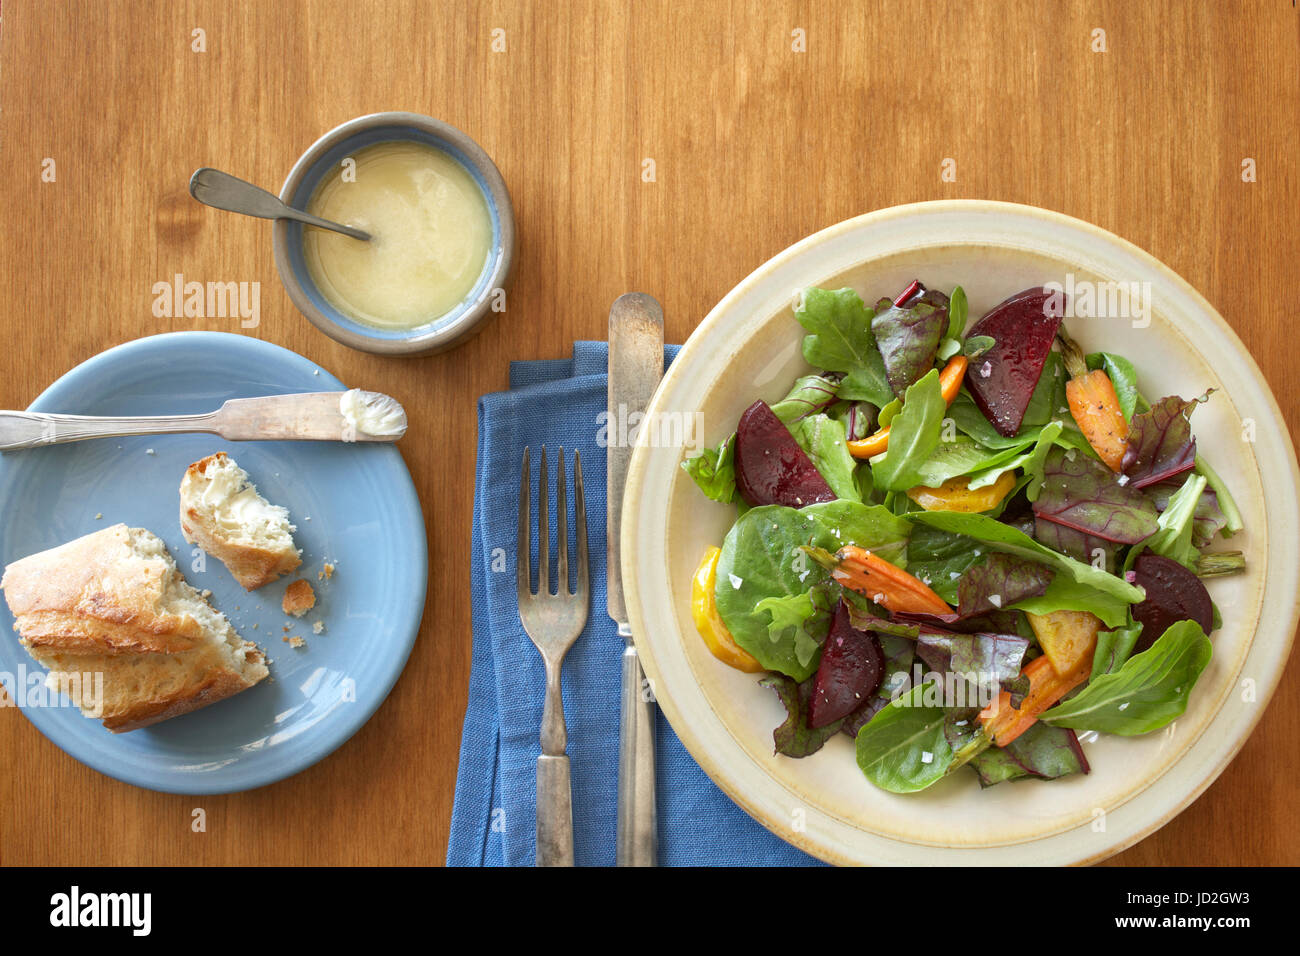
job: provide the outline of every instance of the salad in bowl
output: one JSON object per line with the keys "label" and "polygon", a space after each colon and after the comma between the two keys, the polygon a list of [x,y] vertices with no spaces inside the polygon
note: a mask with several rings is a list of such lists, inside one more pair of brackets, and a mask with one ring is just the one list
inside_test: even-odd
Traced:
{"label": "salad in bowl", "polygon": [[1197,451],[1192,414],[1213,392],[1147,397],[1128,357],[1108,352],[1085,354],[1069,335],[1065,292],[1047,285],[1013,294],[969,326],[965,291],[941,292],[914,281],[898,295],[867,305],[853,289],[806,289],[793,312],[804,331],[802,355],[814,371],[795,380],[781,402],[750,404],[726,439],[681,463],[703,494],[737,513],[725,539],[703,553],[692,586],[692,616],[707,649],[723,664],[757,674],[780,698],[788,717],[773,733],[775,752],[795,759],[813,754],[837,733],[854,738],[858,767],[875,786],[896,793],[917,792],[958,771],[975,773],[983,787],[1021,778],[1054,779],[1090,771],[1078,734],[1141,735],[1160,729],[1182,714],[1211,655],[1220,618],[1202,579],[1245,569],[1245,555],[1218,545],[1243,527],[1230,491]]}

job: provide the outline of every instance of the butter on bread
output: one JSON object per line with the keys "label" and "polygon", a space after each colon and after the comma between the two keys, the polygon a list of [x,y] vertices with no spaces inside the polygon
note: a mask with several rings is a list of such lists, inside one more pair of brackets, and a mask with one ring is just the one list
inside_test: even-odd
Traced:
{"label": "butter on bread", "polygon": [[[80,688],[75,704],[115,732],[130,731],[207,706],[255,685],[269,674],[261,648],[239,637],[230,622],[185,581],[163,542],[148,530],[118,524],[8,565],[0,582],[21,641],[34,659],[50,670],[46,683],[54,689]],[[102,700],[92,700],[93,682],[69,681],[68,676],[102,673]]]}
{"label": "butter on bread", "polygon": [[293,532],[297,530],[289,521],[289,513],[285,508],[268,503],[257,491],[246,472],[222,451],[189,465],[180,485],[180,522],[185,539],[221,561],[244,588],[251,591],[275,580],[301,566],[301,553],[294,543]]}

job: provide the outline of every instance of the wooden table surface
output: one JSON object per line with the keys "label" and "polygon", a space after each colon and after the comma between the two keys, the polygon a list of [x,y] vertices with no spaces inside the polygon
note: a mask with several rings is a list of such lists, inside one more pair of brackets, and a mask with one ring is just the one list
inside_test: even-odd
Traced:
{"label": "wooden table surface", "polygon": [[[15,864],[432,864],[445,858],[470,657],[469,558],[477,395],[505,387],[509,360],[567,355],[574,338],[602,338],[610,301],[629,288],[653,293],[665,304],[668,339],[682,342],[718,299],[756,266],[803,236],[864,211],[919,200],[976,196],[1038,205],[1091,221],[1145,248],[1185,277],[1217,306],[1257,358],[1297,436],[1300,384],[1294,335],[1300,15],[1290,2],[1196,4],[1017,2],[804,3],[517,3],[227,2],[6,0],[0,28],[0,310],[0,408],[23,408],[64,371],[108,347],[149,334],[195,328],[245,333],[295,350],[347,381],[387,390],[406,405],[414,428],[402,445],[425,510],[432,568],[424,624],[404,676],[370,723],[335,754],[289,780],[245,794],[202,798],[156,794],[108,779],[60,752],[14,708],[0,709],[0,862]],[[328,128],[355,116],[392,108],[431,114],[467,131],[496,159],[514,197],[521,246],[507,312],[460,350],[429,358],[396,361],[353,352],[318,333],[289,304],[271,260],[270,225],[204,209],[187,197],[188,174],[208,163],[276,189],[301,151]],[[1275,864],[1300,862],[1296,817],[1300,670],[1293,661],[1259,728],[1219,780],[1180,817],[1111,861],[1126,864]],[[242,331],[236,319],[155,318],[152,285],[173,276],[261,283],[261,325]],[[191,810],[207,810],[207,833],[191,833]]]}

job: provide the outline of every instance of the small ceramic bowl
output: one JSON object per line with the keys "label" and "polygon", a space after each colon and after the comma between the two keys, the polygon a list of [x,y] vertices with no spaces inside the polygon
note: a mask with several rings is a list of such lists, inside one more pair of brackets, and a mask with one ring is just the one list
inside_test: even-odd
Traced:
{"label": "small ceramic bowl", "polygon": [[294,208],[304,210],[319,184],[346,157],[363,148],[380,142],[411,141],[437,148],[449,154],[469,172],[484,193],[492,220],[492,246],[476,285],[460,303],[423,326],[408,330],[381,329],[355,321],[328,302],[312,279],[303,254],[303,224],[277,219],[273,228],[274,257],[283,285],[297,308],[324,333],[350,347],[374,353],[411,356],[432,354],[455,346],[480,329],[509,283],[513,267],[515,234],[512,205],[503,177],[487,153],[465,133],[439,120],[410,112],[386,112],[367,115],[348,121],[324,134],[297,160],[280,191],[280,200]]}

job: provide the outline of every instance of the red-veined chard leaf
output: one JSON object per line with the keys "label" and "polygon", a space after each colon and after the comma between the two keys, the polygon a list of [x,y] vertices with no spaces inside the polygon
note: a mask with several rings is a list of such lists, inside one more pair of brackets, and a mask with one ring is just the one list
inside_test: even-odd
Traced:
{"label": "red-veined chard leaf", "polygon": [[1127,448],[1122,463],[1122,469],[1135,488],[1143,488],[1171,478],[1195,467],[1196,441],[1191,431],[1190,416],[1196,405],[1207,400],[1213,390],[1208,390],[1202,396],[1186,401],[1175,395],[1161,399],[1146,412],[1135,414],[1131,420]]}
{"label": "red-veined chard leaf", "polygon": [[953,674],[968,683],[965,705],[982,707],[992,702],[1006,684],[1019,681],[1024,656],[1030,643],[1019,635],[982,632],[965,634],[923,628],[917,641],[916,653],[931,670],[939,674]]}
{"label": "red-veined chard leaf", "polygon": [[777,674],[772,674],[759,681],[760,685],[773,688],[787,712],[787,719],[773,731],[775,753],[796,758],[806,757],[820,750],[827,740],[839,732],[843,719],[835,721],[821,728],[812,728],[809,723],[809,709],[812,693],[812,678],[797,684],[790,678]]}
{"label": "red-veined chard leaf", "polygon": [[1054,779],[1078,772],[1089,773],[1090,768],[1074,731],[1063,727],[1055,727],[1037,722],[1005,748],[991,747],[976,755],[970,762],[979,777],[981,786],[986,788],[1008,780],[1030,777]]}
{"label": "red-veined chard leaf", "polygon": [[1044,594],[1055,575],[1054,570],[1043,563],[1006,553],[994,552],[983,562],[970,568],[960,579],[958,589],[958,613],[963,618],[1009,607],[1019,601]]}
{"label": "red-veined chard leaf", "polygon": [[934,363],[939,344],[949,324],[949,298],[936,290],[928,290],[899,307],[887,299],[880,299],[870,325],[884,363],[887,380],[895,396],[902,398],[906,390],[930,370]]}
{"label": "red-veined chard leaf", "polygon": [[1118,544],[1134,544],[1147,538],[1157,530],[1157,514],[1154,504],[1124,476],[1118,476],[1102,463],[1073,451],[1054,448],[1048,454],[1044,469],[1044,479],[1039,496],[1033,505],[1036,518],[1106,541]]}

